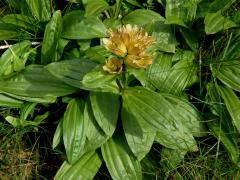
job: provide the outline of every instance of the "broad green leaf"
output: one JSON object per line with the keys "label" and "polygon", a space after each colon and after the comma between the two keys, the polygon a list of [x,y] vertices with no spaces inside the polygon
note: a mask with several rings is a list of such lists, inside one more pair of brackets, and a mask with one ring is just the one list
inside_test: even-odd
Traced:
{"label": "broad green leaf", "polygon": [[54,103],[56,102],[56,98],[58,97],[51,95],[52,96],[48,95],[49,96],[35,97],[25,96],[12,94],[10,93],[2,92],[3,94],[12,98],[18,99],[19,100],[31,102],[44,103]]}
{"label": "broad green leaf", "polygon": [[42,44],[41,55],[41,64],[45,64],[44,65],[52,62],[55,61],[55,55],[57,50],[58,42],[59,41],[62,29],[62,22],[61,11],[59,10],[54,13],[52,18],[48,24],[47,24],[45,29],[44,36]]}
{"label": "broad green leaf", "polygon": [[175,62],[183,60],[194,60],[195,56],[195,55],[192,51],[179,49],[178,50],[174,55],[173,54],[172,61]]}
{"label": "broad green leaf", "polygon": [[96,65],[96,63],[92,62],[93,61],[86,59],[82,58],[80,59],[68,60],[57,62],[56,62],[49,64],[46,66],[45,67],[51,74],[60,80],[71,86],[78,88],[82,88],[82,84],[81,81],[86,74],[87,73],[93,69]]}
{"label": "broad green leaf", "polygon": [[195,19],[196,14],[197,6],[199,0],[166,0],[166,9],[165,14],[166,18],[166,22],[170,24],[175,24],[180,25],[186,27],[192,24],[194,19]]}
{"label": "broad green leaf", "polygon": [[33,64],[39,64],[41,58],[40,55],[41,57],[41,52],[39,48],[38,47],[37,45],[35,48],[32,48],[31,53],[29,55],[28,60]]}
{"label": "broad green leaf", "polygon": [[[229,59],[231,60],[236,59],[236,60],[240,58],[240,53],[238,51],[240,48],[240,34],[238,30],[236,30],[233,35],[231,39],[227,40],[230,42],[228,48],[226,52],[226,57],[224,58]],[[238,64],[238,61],[233,61],[233,64]],[[231,37],[230,35],[229,39]]]}
{"label": "broad green leaf", "polygon": [[219,116],[220,118],[223,117],[221,120],[231,118],[227,113],[226,106],[224,104],[219,91],[217,88],[218,85],[213,83],[208,83],[206,86],[207,90],[206,99],[206,101],[213,115]]}
{"label": "broad green leaf", "polygon": [[60,60],[64,51],[64,49],[69,42],[69,40],[65,39],[59,39],[57,44],[57,48],[55,53],[54,60],[55,62]]}
{"label": "broad green leaf", "polygon": [[175,52],[175,48],[177,44],[177,43],[174,32],[173,31],[172,26],[167,24],[163,24],[163,22],[158,21],[153,24],[151,29],[153,30],[152,35],[154,39],[155,40],[154,45],[157,49],[158,50],[166,52],[174,53]]}
{"label": "broad green leaf", "polygon": [[24,102],[15,98],[9,96],[4,94],[0,93],[0,106],[5,107],[20,107]]}
{"label": "broad green leaf", "polygon": [[92,150],[94,150],[98,148],[106,141],[107,141],[108,137],[101,128],[98,124],[95,117],[94,116],[92,108],[89,100],[88,99],[85,105],[84,114],[84,121],[85,125],[86,135],[87,138],[85,148],[86,146],[87,151]]}
{"label": "broad green leaf", "polygon": [[233,121],[233,123],[240,133],[240,108],[239,110],[240,105],[240,101],[239,99],[232,89],[226,86],[218,86],[218,91],[219,89],[220,94],[224,101],[226,105],[226,107]]}
{"label": "broad green leaf", "polygon": [[86,74],[83,78],[81,82],[83,87],[83,89],[85,89],[98,92],[111,92],[117,94],[119,94],[119,88],[116,82],[116,75],[112,74],[108,74],[108,73],[103,71],[102,68],[102,66],[98,66]]}
{"label": "broad green leaf", "polygon": [[84,17],[83,12],[81,11],[72,11],[64,16],[63,19],[63,23],[62,36],[63,38],[72,39],[88,39],[104,37],[106,36],[106,32],[107,30],[103,23],[96,17],[94,16]]}
{"label": "broad green leaf", "polygon": [[115,94],[111,93],[95,92],[90,92],[90,97],[93,113],[97,122],[102,129],[108,136],[112,136],[115,130],[118,118],[118,116],[120,105],[119,96]]}
{"label": "broad green leaf", "polygon": [[22,105],[20,112],[20,119],[21,121],[26,120],[27,120],[28,116],[32,113],[34,109],[37,104],[38,103],[26,102]]}
{"label": "broad green leaf", "polygon": [[94,46],[96,47],[91,47],[86,51],[85,52],[85,56],[95,62],[100,63],[102,64],[106,62],[107,58],[112,54],[108,52],[105,47],[101,46]]}
{"label": "broad green leaf", "polygon": [[40,21],[46,21],[50,20],[51,15],[50,6],[50,1],[48,0],[26,0],[26,4],[27,3],[32,14],[34,18],[35,18]]}
{"label": "broad green leaf", "polygon": [[156,84],[159,84],[165,80],[171,69],[172,63],[172,56],[168,54],[158,53],[157,52],[153,58],[153,64],[149,66],[149,67],[147,70],[147,86],[150,87],[156,87]]}
{"label": "broad green leaf", "polygon": [[207,130],[205,127],[199,112],[197,110],[193,105],[186,100],[180,98],[170,94],[166,94],[162,93],[161,95],[173,106],[174,111],[173,113],[178,117],[178,121],[181,121],[184,125],[186,127],[191,131],[192,135],[196,137],[200,137],[206,135],[208,131]]}
{"label": "broad green leaf", "polygon": [[201,2],[198,7],[197,17],[199,17],[203,18],[209,13],[216,13],[218,11],[224,12],[225,11],[235,2],[237,1],[235,0],[216,0],[209,2],[211,1],[205,0],[200,0],[198,1],[202,1]]}
{"label": "broad green leaf", "polygon": [[48,112],[50,111],[46,112],[43,114],[38,115],[33,119],[34,120],[30,122],[35,126],[37,126],[44,120],[49,116],[50,112]]}
{"label": "broad green leaf", "polygon": [[1,22],[0,23],[0,40],[13,40],[26,39],[30,38],[30,35],[24,31],[19,28],[21,27],[12,24]]}
{"label": "broad green leaf", "polygon": [[[71,60],[72,59],[78,59],[82,57],[83,52],[81,52],[79,48],[75,47],[75,48],[70,49],[72,50],[66,51],[65,51],[63,55],[63,59],[67,59],[65,60],[69,59]],[[77,41],[79,41],[78,39]]]}
{"label": "broad green leaf", "polygon": [[[136,87],[134,88],[129,88],[124,90],[123,95],[123,102],[126,103],[129,108],[129,112],[136,118],[146,122],[151,128],[155,130],[161,134],[161,140],[159,143],[169,148],[176,149],[180,148],[187,150],[197,150],[197,146],[190,129],[188,129],[188,125],[185,125],[184,121],[188,121],[192,122],[192,120],[185,120],[179,119],[180,112],[176,111],[175,106],[167,99],[162,95],[158,93],[145,89],[145,88]],[[183,114],[188,112],[188,108],[187,110],[183,108],[179,108]]]}
{"label": "broad green leaf", "polygon": [[15,9],[22,10],[24,7],[26,10],[27,6],[26,1],[24,0],[7,0],[4,2],[8,3],[9,6],[14,8]]}
{"label": "broad green leaf", "polygon": [[128,144],[131,150],[137,158],[139,161],[143,159],[150,150],[155,138],[156,132],[156,130],[154,130],[148,126],[148,124],[140,119],[136,118],[129,112],[129,108],[125,102],[124,100],[122,110],[122,115],[121,117],[125,136]]}
{"label": "broad green leaf", "polygon": [[218,62],[217,64],[213,64],[211,65],[212,69],[213,75],[217,78],[223,83],[229,87],[235,90],[240,92],[240,64],[237,60],[234,60],[230,61]]}
{"label": "broad green leaf", "polygon": [[193,60],[191,60],[185,59],[187,60],[182,60],[175,64],[171,69],[171,71],[166,78],[162,84],[157,84],[157,87],[160,88],[160,91],[167,92],[175,94],[181,94],[182,91],[187,87],[193,84],[197,79],[197,67],[198,66],[194,65]]}
{"label": "broad green leaf", "polygon": [[68,170],[72,168],[72,165],[70,164],[65,160],[62,164],[60,168],[58,170],[54,178],[54,180],[63,180],[63,176],[68,172]]}
{"label": "broad green leaf", "polygon": [[221,31],[234,27],[238,26],[232,21],[226,17],[223,16],[221,11],[219,11],[215,13],[208,13],[205,18],[204,21],[205,26],[205,30],[206,34],[214,34],[220,31]]}
{"label": "broad green leaf", "polygon": [[2,18],[1,19],[2,22],[12,24],[25,29],[34,31],[35,30],[40,27],[39,26],[35,21],[34,23],[34,19],[32,17],[21,14],[8,14],[6,15]]}
{"label": "broad green leaf", "polygon": [[197,35],[195,31],[192,31],[186,28],[182,27],[179,28],[179,29],[181,33],[184,38],[184,39],[189,47],[190,47],[192,51],[196,53],[198,51],[199,45],[197,38]]}
{"label": "broad green leaf", "polygon": [[122,19],[123,23],[126,24],[130,24],[142,26],[158,21],[164,21],[164,18],[159,14],[153,11],[149,10],[142,9],[138,9],[131,12]]}
{"label": "broad green leaf", "polygon": [[[198,66],[194,65],[193,60],[194,56],[192,52],[188,53],[190,51],[187,51],[179,57],[178,56],[179,60],[171,69],[169,69],[170,59],[171,57],[168,55],[158,55],[155,60],[153,64],[150,67],[148,71],[148,80],[150,84],[151,84],[162,92],[170,93],[174,94],[179,95],[182,93],[185,88],[193,84],[197,79],[197,67]],[[160,66],[164,66],[160,68],[156,68]],[[172,58],[176,58],[176,56],[175,57],[173,56]]]}
{"label": "broad green leaf", "polygon": [[122,23],[120,19],[108,18],[106,19],[105,19],[103,23],[104,23],[105,26],[109,29],[111,29],[115,31],[115,29],[116,31],[118,27],[122,25]]}
{"label": "broad green leaf", "polygon": [[161,168],[162,166],[164,172],[167,173],[165,172],[170,172],[176,168],[181,162],[184,158],[184,157],[187,152],[180,149],[171,149],[163,147],[161,151],[161,162],[160,160]]}
{"label": "broad green leaf", "polygon": [[22,127],[33,126],[37,126],[35,127],[39,126],[40,123],[49,116],[49,112],[47,112],[42,115],[37,115],[33,121],[27,120],[21,120],[20,118],[20,123],[21,121],[20,126]]}
{"label": "broad green leaf", "polygon": [[53,137],[52,148],[55,149],[59,144],[63,135],[63,118],[61,118],[60,121],[59,121]]}
{"label": "broad green leaf", "polygon": [[58,171],[54,178],[56,180],[64,180],[69,179],[73,180],[77,179],[82,180],[90,180],[94,178],[94,177],[101,165],[101,160],[99,156],[96,152],[89,152],[85,154],[75,163],[76,164],[71,165],[66,161],[64,161],[64,162]]}
{"label": "broad green leaf", "polygon": [[209,1],[204,0],[198,4],[198,6],[196,14],[196,19],[200,18],[204,18],[205,17],[207,13],[209,13],[210,10],[209,5]]}
{"label": "broad green leaf", "polygon": [[219,10],[223,11],[228,9],[235,1],[236,3],[236,0],[227,0],[229,1],[221,0],[216,0],[212,2],[209,7],[209,10],[215,12]]}
{"label": "broad green leaf", "polygon": [[142,7],[141,3],[140,5],[139,2],[136,1],[138,0],[126,0],[127,2],[133,5],[138,7]]}
{"label": "broad green leaf", "polygon": [[83,100],[74,99],[70,101],[64,114],[63,125],[63,140],[69,164],[74,164],[81,156],[82,155],[85,143],[86,137],[84,125],[84,114],[83,116],[84,108],[84,104]]}
{"label": "broad green leaf", "polygon": [[80,51],[84,52],[90,48],[91,44],[91,40],[78,40],[77,42],[80,47]]}
{"label": "broad green leaf", "polygon": [[5,80],[1,80],[0,83],[0,91],[9,95],[11,94],[22,97],[37,98],[44,98],[48,99],[48,97],[53,98],[53,97],[62,96],[66,95],[71,94],[77,90],[67,85],[53,76],[45,69],[41,66],[36,65],[32,65],[30,66],[29,66],[23,71]]}
{"label": "broad green leaf", "polygon": [[231,20],[235,22],[236,24],[240,24],[240,11],[236,11],[232,17],[231,16]]}
{"label": "broad green leaf", "polygon": [[25,64],[30,52],[31,42],[29,41],[25,41],[15,44],[7,49],[2,55],[0,59],[0,76],[5,76],[11,74],[11,73],[20,71],[25,68]]}
{"label": "broad green leaf", "polygon": [[18,118],[11,116],[7,116],[6,115],[5,120],[9,123],[14,127],[20,127],[21,125],[20,120]]}
{"label": "broad green leaf", "polygon": [[234,163],[238,163],[239,153],[239,149],[236,142],[237,136],[234,135],[235,132],[229,132],[223,124],[217,119],[215,119],[211,121],[208,121],[208,125],[213,134],[219,141],[223,143],[224,146],[227,150],[230,155],[231,158]]}
{"label": "broad green leaf", "polygon": [[87,2],[85,9],[85,16],[97,15],[108,9],[109,7],[108,3],[104,0],[91,0]]}
{"label": "broad green leaf", "polygon": [[128,67],[127,72],[129,75],[133,75],[137,80],[139,80],[142,85],[142,86],[146,86],[146,70],[144,69],[137,69],[133,68],[129,68]]}
{"label": "broad green leaf", "polygon": [[121,179],[128,180],[141,180],[142,178],[141,166],[139,161],[134,157],[123,137],[116,137],[114,138],[110,138],[101,148],[103,158],[110,173],[112,178],[115,180],[123,180]]}

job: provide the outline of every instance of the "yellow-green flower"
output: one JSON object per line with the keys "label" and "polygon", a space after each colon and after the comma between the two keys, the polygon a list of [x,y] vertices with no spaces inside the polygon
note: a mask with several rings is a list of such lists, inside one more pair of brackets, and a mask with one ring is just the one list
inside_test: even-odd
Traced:
{"label": "yellow-green flower", "polygon": [[109,72],[111,74],[120,74],[122,72],[123,64],[123,60],[119,59],[113,57],[113,58],[110,59],[106,61],[105,65],[103,66],[103,70]]}
{"label": "yellow-green flower", "polygon": [[152,60],[151,56],[146,53],[142,53],[137,56],[135,55],[128,55],[124,60],[127,66],[133,67],[136,68],[145,68],[149,65],[152,64]]}
{"label": "yellow-green flower", "polygon": [[108,35],[109,33],[109,37],[103,39],[103,42],[107,50],[120,57],[124,58],[124,62],[129,66],[136,68],[144,68],[148,65],[152,63],[151,55],[147,54],[146,50],[153,42],[153,38],[146,32],[140,27],[127,24],[126,26],[122,26],[120,27],[115,31],[109,30]]}
{"label": "yellow-green flower", "polygon": [[125,45],[122,40],[121,35],[111,31],[110,29],[109,33],[110,37],[108,39],[106,38],[103,39],[103,43],[105,44],[106,49],[113,53],[114,54],[118,56],[125,56],[127,52],[126,46]]}

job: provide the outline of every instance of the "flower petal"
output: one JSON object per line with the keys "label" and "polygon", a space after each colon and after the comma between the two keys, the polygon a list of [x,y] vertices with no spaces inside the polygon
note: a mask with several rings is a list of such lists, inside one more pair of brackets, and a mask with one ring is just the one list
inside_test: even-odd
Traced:
{"label": "flower petal", "polygon": [[107,60],[105,65],[103,66],[103,70],[109,73],[114,74],[120,74],[122,71],[123,60],[118,59],[116,58],[112,58],[109,60]]}

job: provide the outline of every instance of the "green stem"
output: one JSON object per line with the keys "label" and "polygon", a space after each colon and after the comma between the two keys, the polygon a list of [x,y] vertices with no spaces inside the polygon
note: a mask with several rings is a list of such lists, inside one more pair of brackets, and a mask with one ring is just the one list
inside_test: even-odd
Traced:
{"label": "green stem", "polygon": [[114,16],[115,19],[117,19],[119,15],[122,3],[122,0],[118,0],[116,3],[116,8]]}
{"label": "green stem", "polygon": [[110,16],[107,10],[104,11],[104,12],[107,18],[108,18],[109,20]]}
{"label": "green stem", "polygon": [[227,50],[228,52],[229,47],[232,37],[232,33],[231,33],[226,47],[223,54],[222,60],[224,60],[226,56]]}

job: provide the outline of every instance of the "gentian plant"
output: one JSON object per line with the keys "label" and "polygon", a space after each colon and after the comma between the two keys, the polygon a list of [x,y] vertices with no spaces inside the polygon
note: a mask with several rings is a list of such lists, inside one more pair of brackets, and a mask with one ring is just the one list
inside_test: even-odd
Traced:
{"label": "gentian plant", "polygon": [[[69,2],[70,6],[63,8],[60,2],[45,0],[23,0],[19,2],[12,0],[6,0],[9,6],[16,9],[16,13],[6,14],[0,20],[0,43],[8,48],[2,52],[0,63],[0,105],[19,108],[19,116],[8,115],[4,118],[14,126],[18,128],[29,126],[37,127],[47,117],[51,119],[51,110],[48,105],[56,105],[61,107],[61,112],[57,118],[52,120],[58,123],[53,139],[52,148],[65,155],[65,160],[55,176],[56,180],[75,179],[87,180],[93,179],[101,166],[106,166],[112,178],[117,180],[121,179],[138,180],[146,178],[141,167],[152,147],[157,144],[161,151],[161,165],[172,169],[182,161],[186,152],[199,152],[198,138],[213,135],[223,144],[235,164],[239,164],[239,147],[237,143],[240,130],[240,101],[238,97],[240,89],[239,46],[240,48],[239,13],[232,10],[236,5],[237,1],[229,1],[217,0],[212,1],[200,0],[181,1],[165,0],[146,1],[136,0],[118,0],[114,1],[96,0],[76,0]],[[43,114],[39,115],[33,110],[38,106],[43,106],[48,110]]]}

